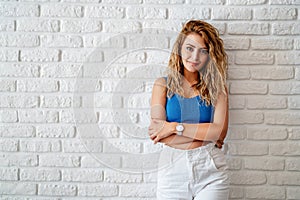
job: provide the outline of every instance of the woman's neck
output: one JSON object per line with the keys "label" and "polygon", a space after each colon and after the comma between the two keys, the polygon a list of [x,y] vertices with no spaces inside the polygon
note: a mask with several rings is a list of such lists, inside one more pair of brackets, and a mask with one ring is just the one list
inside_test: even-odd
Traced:
{"label": "woman's neck", "polygon": [[198,83],[199,81],[199,73],[197,72],[191,72],[189,71],[184,68],[184,79],[192,86]]}

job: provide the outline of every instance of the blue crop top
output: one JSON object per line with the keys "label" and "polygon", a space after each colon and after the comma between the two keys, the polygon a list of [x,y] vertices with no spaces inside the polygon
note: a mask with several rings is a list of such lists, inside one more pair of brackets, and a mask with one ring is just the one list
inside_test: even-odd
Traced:
{"label": "blue crop top", "polygon": [[176,93],[170,98],[167,97],[166,102],[166,114],[167,120],[168,122],[195,123],[212,123],[213,121],[214,112],[214,108],[212,105],[206,106],[205,102],[200,96],[196,96],[191,98],[187,98],[183,97]]}

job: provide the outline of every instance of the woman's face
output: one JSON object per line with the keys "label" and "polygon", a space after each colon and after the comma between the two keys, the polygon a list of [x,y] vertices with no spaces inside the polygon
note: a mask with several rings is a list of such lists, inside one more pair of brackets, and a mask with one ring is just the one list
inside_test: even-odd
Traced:
{"label": "woman's face", "polygon": [[209,59],[209,54],[208,49],[205,44],[204,40],[201,36],[196,33],[191,33],[189,34],[188,34],[182,45],[181,50],[182,61],[185,68],[187,70],[190,72],[196,72],[200,71],[203,67],[205,67]]}

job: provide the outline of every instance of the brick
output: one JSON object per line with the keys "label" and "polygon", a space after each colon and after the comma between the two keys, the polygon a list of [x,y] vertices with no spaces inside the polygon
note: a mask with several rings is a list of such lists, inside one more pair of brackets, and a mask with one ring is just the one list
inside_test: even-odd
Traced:
{"label": "brick", "polygon": [[59,169],[49,169],[31,168],[26,168],[24,169],[20,169],[20,180],[23,181],[39,181],[37,182],[46,181],[60,181],[61,179],[61,173]]}
{"label": "brick", "polygon": [[272,24],[272,31],[273,35],[299,35],[300,33],[300,23],[294,22],[277,22]]}
{"label": "brick", "polygon": [[124,99],[124,107],[127,108],[149,108],[150,106],[151,94],[133,94],[131,95],[126,95],[126,97]]}
{"label": "brick", "polygon": [[71,35],[42,35],[41,38],[41,46],[44,47],[69,47],[74,48],[79,47],[83,47],[83,40],[81,36]]}
{"label": "brick", "polygon": [[119,183],[123,184],[134,183],[140,183],[143,181],[143,177],[142,174],[134,174],[122,171],[110,170],[108,169],[104,171],[104,182],[113,183]]}
{"label": "brick", "polygon": [[271,155],[280,156],[299,156],[300,154],[300,144],[296,142],[286,142],[284,143],[273,143],[269,145],[270,147],[270,153]]}
{"label": "brick", "polygon": [[89,139],[85,139],[79,138],[81,139],[76,139],[63,141],[63,152],[72,152],[70,153],[79,152],[90,152],[88,153],[97,152],[102,152],[103,140]]}
{"label": "brick", "polygon": [[300,185],[300,181],[299,176],[300,178],[300,173],[298,172],[280,172],[282,173],[274,172],[276,173],[272,173],[268,174],[268,183],[271,185],[277,185],[281,186],[286,185],[291,186],[293,185],[298,186]]}
{"label": "brick", "polygon": [[254,18],[260,20],[290,20],[297,19],[297,12],[295,8],[258,8],[254,10]]}
{"label": "brick", "polygon": [[79,185],[78,188],[78,196],[83,197],[83,196],[88,197],[94,197],[92,196],[101,197],[106,197],[117,196],[119,190],[117,185],[108,185],[101,183],[103,184],[91,184]]}
{"label": "brick", "polygon": [[224,0],[214,0],[210,1],[202,0],[191,0],[190,3],[193,4],[208,5],[224,5],[226,1]]}
{"label": "brick", "polygon": [[[147,63],[151,63],[149,64],[141,64],[137,66],[131,66],[127,67],[126,72],[126,76],[129,78],[138,79],[136,78],[149,79],[156,79],[157,77],[161,77],[165,75],[164,72],[166,71],[165,64],[154,64],[152,55],[149,55],[147,52]],[[158,57],[157,59],[159,59]],[[141,80],[140,82],[142,82]],[[140,84],[141,86],[141,83]]]}
{"label": "brick", "polygon": [[18,144],[19,144],[18,140],[12,139],[0,139],[0,151],[5,152],[14,152],[18,151]]}
{"label": "brick", "polygon": [[20,151],[25,152],[60,152],[62,148],[61,146],[61,142],[59,141],[54,141],[36,140],[31,139],[29,140],[21,140],[20,143]]}
{"label": "brick", "polygon": [[228,4],[231,5],[259,5],[266,4],[267,0],[229,0]]}
{"label": "brick", "polygon": [[21,154],[23,153],[13,154],[5,154],[1,153],[0,156],[0,166],[16,166],[33,167],[38,165],[38,160],[37,155]]}
{"label": "brick", "polygon": [[246,188],[245,193],[246,198],[255,199],[283,199],[286,197],[285,192],[285,188],[279,187],[275,187],[266,186],[262,187],[251,187]]}
{"label": "brick", "polygon": [[154,170],[158,168],[158,164],[159,156],[161,156],[157,153],[151,154],[139,154],[139,156],[132,154],[124,155],[122,161],[122,167],[128,169],[128,171],[133,172],[141,172],[150,171]]}
{"label": "brick", "polygon": [[294,96],[292,96],[288,98],[288,107],[291,109],[300,109],[300,97]]}
{"label": "brick", "polygon": [[0,97],[0,107],[3,108],[37,108],[39,105],[39,97],[37,96],[16,95],[14,95],[2,94]]}
{"label": "brick", "polygon": [[167,17],[167,10],[166,8],[158,7],[128,7],[126,10],[126,16],[130,19],[166,19]]}
{"label": "brick", "polygon": [[91,77],[100,79],[105,78],[113,79],[116,78],[124,78],[127,74],[126,75],[127,71],[126,65],[118,64],[113,64],[105,66],[104,64],[102,65],[96,64],[94,63],[84,64],[84,72],[83,76],[86,77]]}
{"label": "brick", "polygon": [[57,123],[58,121],[58,112],[49,110],[48,111],[42,110],[20,110],[19,113],[19,121],[23,123]]}
{"label": "brick", "polygon": [[14,61],[18,61],[18,59],[19,51],[17,50],[10,49],[6,49],[2,48],[1,50],[0,48],[0,60],[1,62]]}
{"label": "brick", "polygon": [[295,68],[295,79],[299,81],[300,79],[300,68]]}
{"label": "brick", "polygon": [[75,127],[68,125],[63,125],[59,126],[37,126],[36,131],[36,133],[37,137],[44,138],[71,138],[75,137]]}
{"label": "brick", "polygon": [[296,82],[282,82],[278,83],[274,82],[275,83],[269,83],[269,93],[272,94],[285,94],[287,95],[300,94],[300,83]]}
{"label": "brick", "polygon": [[232,95],[230,95],[229,98],[229,109],[243,109],[246,105],[246,101],[244,96]]}
{"label": "brick", "polygon": [[0,34],[0,46],[5,47],[34,47],[39,46],[39,36],[34,35],[20,34],[9,34],[5,33],[7,34]]}
{"label": "brick", "polygon": [[263,52],[259,52],[255,51],[257,52],[237,52],[236,55],[235,60],[235,64],[255,65],[262,65],[260,64],[270,65],[274,64],[274,55],[273,53]]}
{"label": "brick", "polygon": [[2,110],[4,109],[0,110],[0,122],[8,123],[17,122],[18,120],[18,116],[17,111],[13,110]]}
{"label": "brick", "polygon": [[282,109],[287,108],[287,98],[283,97],[247,97],[247,108],[250,109]]}
{"label": "brick", "polygon": [[92,18],[111,19],[120,19],[125,17],[125,9],[124,7],[108,6],[87,6],[85,9],[85,13],[86,17]]}
{"label": "brick", "polygon": [[254,171],[234,171],[229,173],[231,178],[230,177],[230,181],[232,184],[239,185],[261,185],[266,183],[267,179],[266,175],[264,172]]}
{"label": "brick", "polygon": [[292,112],[285,112],[277,113],[272,112],[268,113],[265,114],[265,121],[267,124],[274,125],[299,125],[300,123],[300,113],[298,112],[290,111]]}
{"label": "brick", "polygon": [[15,137],[19,138],[34,137],[35,135],[35,129],[33,126],[27,125],[1,125],[0,128],[0,136],[4,138],[7,137],[11,138]]}
{"label": "brick", "polygon": [[232,158],[228,158],[228,168],[231,170],[241,170],[242,166],[243,160],[239,158],[235,158],[231,157]]}
{"label": "brick", "polygon": [[268,24],[260,23],[241,23],[235,22],[237,23],[232,23],[228,24],[228,34],[231,35],[265,35],[269,34],[269,26]]}
{"label": "brick", "polygon": [[33,50],[25,49],[20,51],[20,59],[21,61],[30,62],[48,62],[59,61],[60,50],[52,49],[35,49]]}
{"label": "brick", "polygon": [[239,67],[233,68],[233,67],[228,69],[228,79],[231,80],[243,80],[250,79],[250,70],[247,68]]}
{"label": "brick", "polygon": [[[142,2],[142,0],[102,0],[102,3],[115,4],[141,4]],[[145,1],[144,3],[146,3]]]}
{"label": "brick", "polygon": [[300,50],[300,39],[294,39],[294,48],[298,50]]}
{"label": "brick", "polygon": [[300,188],[298,187],[287,187],[287,198],[293,200],[295,200],[300,199]]}
{"label": "brick", "polygon": [[271,0],[270,3],[272,5],[288,5],[299,4],[299,0]]}
{"label": "brick", "polygon": [[121,33],[125,32],[136,33],[141,32],[142,28],[142,24],[140,22],[134,21],[124,21],[110,20],[108,21],[104,21],[103,24],[103,29],[105,33]]}
{"label": "brick", "polygon": [[120,57],[120,53],[125,53],[123,52],[119,52],[114,50],[112,51],[104,51],[104,57],[106,62],[111,62],[112,59],[114,59],[112,63],[110,64],[136,64],[145,63],[146,61],[146,52],[139,52],[141,51],[135,52],[130,52],[125,54],[121,56]]}
{"label": "brick", "polygon": [[[97,126],[85,125],[83,124],[78,127],[77,126],[77,131],[81,138],[115,138],[120,137],[119,130],[119,125],[107,124],[100,124],[100,122]],[[86,132],[87,129],[91,130],[88,132]]]}
{"label": "brick", "polygon": [[182,28],[182,22],[179,20],[170,20],[166,21],[144,21],[142,27],[143,25],[143,33],[156,34],[168,34],[172,36],[173,36],[173,34],[175,38]]}
{"label": "brick", "polygon": [[262,143],[258,143],[250,142],[246,143],[242,142],[232,142],[228,144],[228,149],[229,155],[253,155],[251,156],[257,155],[255,156],[263,155],[267,155],[268,153],[268,145],[266,145]]}
{"label": "brick", "polygon": [[81,104],[80,98],[75,97],[71,96],[52,96],[46,95],[48,96],[41,96],[41,107],[46,108],[72,108],[79,107]]}
{"label": "brick", "polygon": [[31,18],[29,22],[28,19],[18,19],[16,22],[16,27],[17,31],[23,32],[21,31],[28,32],[58,32],[60,29],[60,23],[58,20],[42,19],[33,19]]}
{"label": "brick", "polygon": [[0,76],[3,77],[38,77],[39,75],[39,70],[40,64],[26,63],[0,63]]}
{"label": "brick", "polygon": [[60,122],[65,123],[95,123],[98,121],[98,117],[96,112],[95,114],[95,110],[91,108],[85,109],[81,109],[83,108],[74,110],[73,109],[69,110],[62,110],[60,113]]}
{"label": "brick", "polygon": [[99,122],[102,123],[116,123],[120,124],[133,123],[137,123],[138,119],[138,114],[133,112],[131,112],[127,110],[123,109],[124,110],[105,111],[99,113]]}
{"label": "brick", "polygon": [[277,64],[282,65],[299,65],[300,63],[299,56],[300,58],[300,52],[296,51],[292,51],[294,52],[283,52],[277,53],[276,60],[277,60]]}
{"label": "brick", "polygon": [[286,169],[289,171],[300,171],[300,160],[296,158],[287,158],[286,161]]}
{"label": "brick", "polygon": [[181,4],[185,2],[184,0],[145,0],[144,3],[147,4]]}
{"label": "brick", "polygon": [[252,16],[252,12],[251,9],[245,8],[235,8],[231,7],[233,8],[213,8],[212,13],[212,19],[215,20],[251,20]]}
{"label": "brick", "polygon": [[247,130],[247,138],[251,140],[283,140],[287,139],[288,135],[288,133],[287,129],[283,128],[262,127],[261,127],[249,127]]}
{"label": "brick", "polygon": [[252,49],[259,50],[271,50],[269,49],[276,50],[288,50],[293,49],[293,40],[291,39],[285,39],[279,38],[281,39],[273,38],[261,39],[257,38],[253,38],[251,41]]}
{"label": "brick", "polygon": [[86,183],[93,182],[99,182],[103,181],[103,170],[101,169],[63,169],[62,174],[62,180],[68,182],[88,182]]}
{"label": "brick", "polygon": [[184,20],[194,18],[205,20],[208,20],[210,17],[210,9],[208,8],[187,7],[187,6],[185,7],[170,8],[168,9],[169,19],[180,19]]}
{"label": "brick", "polygon": [[95,36],[85,36],[84,39],[84,46],[87,47],[92,47],[109,48],[124,48],[125,46],[125,38],[121,35],[112,36],[111,34],[107,34],[107,36],[104,32],[103,34]]}
{"label": "brick", "polygon": [[238,198],[242,199],[244,196],[244,188],[242,187],[231,186],[230,190],[229,191],[229,198],[234,198],[234,199]]}
{"label": "brick", "polygon": [[61,25],[61,32],[68,33],[87,33],[100,32],[102,29],[102,22],[98,20],[93,20],[89,19],[91,20],[62,20]]}
{"label": "brick", "polygon": [[101,81],[100,81],[96,79],[82,79],[78,78],[76,79],[64,79],[60,80],[60,91],[65,92],[85,92],[83,93],[90,92],[95,92],[101,90],[102,85]]}
{"label": "brick", "polygon": [[291,129],[289,132],[289,139],[292,140],[299,140],[300,138],[300,129],[294,128],[295,129]]}
{"label": "brick", "polygon": [[59,154],[42,154],[40,155],[39,156],[39,165],[43,167],[65,167],[63,168],[72,167],[79,167],[80,165],[80,157],[78,156],[69,155]]}
{"label": "brick", "polygon": [[54,80],[46,79],[42,79],[36,78],[38,79],[27,79],[19,80],[17,81],[17,85],[18,91],[23,92],[57,92],[58,90],[58,81]]}
{"label": "brick", "polygon": [[8,195],[36,195],[37,191],[37,184],[31,183],[10,182],[3,182],[1,183],[0,184],[0,194],[3,195],[7,194]]}
{"label": "brick", "polygon": [[121,93],[132,94],[133,92],[135,93],[139,93],[144,92],[144,80],[140,79],[122,79],[116,80],[118,79],[113,80],[107,79],[103,79],[102,84],[103,82],[103,91],[106,92]]}
{"label": "brick", "polygon": [[82,6],[74,5],[68,5],[50,4],[46,4],[41,6],[41,16],[44,17],[71,17],[69,18],[76,17],[83,17],[83,8]]}
{"label": "brick", "polygon": [[251,67],[250,72],[251,70],[251,75],[252,79],[256,79],[261,80],[266,79],[275,80],[279,80],[292,79],[294,76],[294,71],[293,67],[288,67],[288,66],[286,67],[268,67],[264,68],[260,67]]}
{"label": "brick", "polygon": [[127,42],[128,48],[132,49],[145,48],[150,48],[167,49],[168,47],[168,37],[164,36],[165,35],[161,36],[152,35],[145,37],[145,35],[133,35],[128,37],[128,41]]}
{"label": "brick", "polygon": [[60,196],[75,196],[76,194],[77,188],[75,185],[59,183],[57,184],[53,184],[41,183],[43,184],[39,184],[39,186],[38,191],[39,195],[43,195]]}
{"label": "brick", "polygon": [[0,170],[0,180],[3,181],[17,181],[18,179],[18,168],[5,168],[1,167]]}
{"label": "brick", "polygon": [[228,129],[227,136],[225,137],[229,140],[242,140],[246,138],[247,130],[245,126],[230,126]]}
{"label": "brick", "polygon": [[115,154],[104,154],[102,153],[98,155],[93,154],[93,157],[87,156],[82,156],[81,163],[81,167],[86,168],[86,167],[90,168],[99,167],[103,167],[107,168],[108,167],[114,169],[120,169],[121,167],[121,155]]}
{"label": "brick", "polygon": [[224,38],[224,45],[225,49],[230,50],[242,50],[249,49],[250,45],[250,39],[244,38]]}
{"label": "brick", "polygon": [[231,83],[229,88],[230,94],[267,94],[267,92],[268,88],[266,83],[257,82],[251,81],[253,82],[233,82]]}
{"label": "brick", "polygon": [[0,31],[5,31],[10,32],[15,30],[15,21],[13,20],[5,19],[7,20],[0,21]]}
{"label": "brick", "polygon": [[120,196],[123,197],[155,197],[156,188],[156,184],[145,184],[141,185],[133,184],[122,184],[124,185],[120,185]]}
{"label": "brick", "polygon": [[66,50],[63,50],[62,53],[62,61],[67,62],[81,62],[79,63],[86,62],[102,62],[103,60],[103,52],[101,51],[94,51],[94,49],[83,49],[79,50],[70,49]]}
{"label": "brick", "polygon": [[107,141],[104,141],[103,144],[103,152],[112,153],[141,153],[141,145],[142,147],[141,141],[137,140],[129,139],[111,139]]}
{"label": "brick", "polygon": [[263,123],[264,119],[264,116],[262,112],[250,111],[238,111],[232,110],[234,111],[230,111],[230,117],[231,115],[230,123],[233,124],[259,124]]}
{"label": "brick", "polygon": [[2,4],[0,11],[0,16],[3,17],[38,17],[39,15],[39,7],[38,5],[14,4]]}
{"label": "brick", "polygon": [[245,169],[256,170],[264,170],[273,171],[280,170],[284,170],[285,165],[285,161],[286,160],[277,158],[261,157],[252,157],[250,158],[245,158],[244,161],[244,167]]}
{"label": "brick", "polygon": [[83,64],[71,64],[65,63],[63,64],[46,64],[41,67],[41,77],[54,78],[72,78],[81,77],[83,72],[82,71]]}
{"label": "brick", "polygon": [[16,91],[16,82],[15,80],[7,79],[8,80],[4,79],[0,79],[0,91],[3,92],[11,92]]}
{"label": "brick", "polygon": [[[88,104],[87,100],[85,103],[86,103],[85,106],[89,105],[90,104],[96,107],[97,108],[121,108],[123,104],[122,101],[122,97],[119,95],[107,93],[100,93],[96,95],[95,95],[93,100],[94,101]],[[90,98],[89,100],[91,100]]]}

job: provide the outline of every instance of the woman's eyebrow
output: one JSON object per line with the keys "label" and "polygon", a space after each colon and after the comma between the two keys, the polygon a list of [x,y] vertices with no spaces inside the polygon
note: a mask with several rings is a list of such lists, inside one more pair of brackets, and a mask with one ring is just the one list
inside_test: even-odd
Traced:
{"label": "woman's eyebrow", "polygon": [[[197,47],[189,43],[186,44],[189,45],[195,48]],[[207,49],[207,47],[200,47],[200,49]]]}

